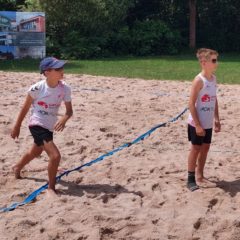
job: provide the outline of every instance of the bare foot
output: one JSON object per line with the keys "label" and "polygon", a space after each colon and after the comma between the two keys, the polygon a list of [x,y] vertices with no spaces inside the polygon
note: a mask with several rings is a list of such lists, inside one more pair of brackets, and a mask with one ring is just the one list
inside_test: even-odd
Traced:
{"label": "bare foot", "polygon": [[59,198],[58,197],[56,190],[51,189],[47,189],[47,197],[53,199]]}
{"label": "bare foot", "polygon": [[12,170],[14,173],[16,179],[22,179],[20,172],[21,172],[21,171],[15,164],[12,168]]}
{"label": "bare foot", "polygon": [[195,179],[199,182],[202,182],[209,181],[207,178],[203,177],[198,177]]}
{"label": "bare foot", "polygon": [[200,187],[211,188],[213,188],[217,186],[215,182],[210,181],[206,178],[199,178],[198,177],[197,182]]}

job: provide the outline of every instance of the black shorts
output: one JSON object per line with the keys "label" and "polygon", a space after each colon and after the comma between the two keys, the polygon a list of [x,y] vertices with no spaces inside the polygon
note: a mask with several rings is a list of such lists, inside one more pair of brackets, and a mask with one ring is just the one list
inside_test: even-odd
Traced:
{"label": "black shorts", "polygon": [[205,129],[206,135],[204,136],[199,136],[196,134],[196,130],[195,127],[194,127],[189,124],[188,125],[188,140],[194,145],[202,145],[203,143],[208,144],[212,143],[211,142],[212,136],[212,128],[210,129]]}
{"label": "black shorts", "polygon": [[44,128],[40,126],[29,126],[29,129],[34,139],[34,143],[38,146],[40,146],[44,145],[44,141],[48,142],[53,140],[53,132],[49,131],[49,130]]}

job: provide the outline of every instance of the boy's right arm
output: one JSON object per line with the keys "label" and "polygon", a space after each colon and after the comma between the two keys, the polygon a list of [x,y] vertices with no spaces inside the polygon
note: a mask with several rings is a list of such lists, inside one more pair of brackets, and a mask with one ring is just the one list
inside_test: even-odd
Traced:
{"label": "boy's right arm", "polygon": [[205,135],[205,131],[201,126],[196,109],[195,105],[199,92],[202,88],[203,87],[203,83],[201,79],[197,78],[196,77],[193,81],[190,95],[189,104],[189,109],[191,113],[194,123],[195,123],[196,133],[199,136],[203,136]]}
{"label": "boy's right arm", "polygon": [[19,114],[16,122],[11,132],[11,136],[13,139],[18,138],[18,137],[20,133],[20,129],[22,122],[29,110],[31,106],[33,100],[31,96],[28,94],[21,110]]}

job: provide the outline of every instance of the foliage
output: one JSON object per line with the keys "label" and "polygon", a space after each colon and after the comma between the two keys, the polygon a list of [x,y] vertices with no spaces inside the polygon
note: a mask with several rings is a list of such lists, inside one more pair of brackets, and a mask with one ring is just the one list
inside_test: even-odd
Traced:
{"label": "foliage", "polygon": [[[87,58],[108,57],[116,55],[151,55],[172,54],[180,52],[180,50],[188,48],[189,36],[189,0],[82,0],[0,0],[0,10],[17,11],[15,10],[28,11],[44,11],[46,14],[46,27],[47,51],[48,55],[53,55],[66,58],[78,59],[79,58]],[[235,51],[240,52],[240,17],[239,13],[240,5],[240,0],[197,0],[197,16],[196,35],[197,47],[210,47],[220,51],[231,52]]]}
{"label": "foliage", "polygon": [[31,12],[38,11],[42,11],[42,8],[40,4],[40,0],[26,0],[23,2],[25,3],[19,6],[22,11],[27,11]]}
{"label": "foliage", "polygon": [[165,23],[159,20],[146,20],[144,21],[136,21],[131,28],[123,27],[117,32],[111,34],[107,43],[108,45],[107,47],[116,55],[129,55],[144,56],[151,55],[174,54],[179,53],[181,39],[180,35],[178,31],[171,30]]}
{"label": "foliage", "polygon": [[128,55],[132,53],[131,49],[133,48],[132,43],[133,45],[133,40],[128,26],[124,26],[119,29],[120,30],[114,31],[112,31],[108,36],[107,43],[107,47],[110,52],[114,55]]}
{"label": "foliage", "polygon": [[64,58],[72,59],[87,58],[97,58],[101,56],[102,58],[104,51],[104,47],[106,40],[105,38],[101,37],[83,37],[78,33],[80,32],[73,31],[67,35],[64,40],[64,47],[62,51],[61,52],[61,57]]}
{"label": "foliage", "polygon": [[0,11],[14,11],[18,10],[20,5],[24,4],[25,1],[23,0],[0,0]]}
{"label": "foliage", "polygon": [[[105,43],[110,32],[122,25],[129,5],[132,0],[124,0],[120,1],[110,0],[85,0],[81,1],[69,0],[62,0],[60,5],[58,0],[54,0],[50,1],[46,0],[41,0],[41,7],[46,11],[47,23],[47,34],[49,38],[48,44],[53,47],[49,49],[54,51],[55,56],[59,52],[61,56],[68,56],[68,58],[85,58],[103,56],[107,50],[103,50]],[[66,12],[69,14],[62,14]],[[57,4],[58,8],[55,8]]]}
{"label": "foliage", "polygon": [[131,36],[133,50],[133,54],[142,56],[151,55],[174,54],[179,51],[180,41],[180,34],[176,31],[172,31],[164,22],[157,20],[149,20],[145,21],[139,21],[135,22],[131,32],[132,38]]}
{"label": "foliage", "polygon": [[215,48],[221,51],[240,51],[240,44],[239,46],[240,38],[240,17],[239,13],[240,5],[240,1],[236,0],[231,1],[229,0],[214,0],[210,1],[205,0],[201,1],[198,1],[198,21],[197,36],[198,46],[206,46],[210,47]]}

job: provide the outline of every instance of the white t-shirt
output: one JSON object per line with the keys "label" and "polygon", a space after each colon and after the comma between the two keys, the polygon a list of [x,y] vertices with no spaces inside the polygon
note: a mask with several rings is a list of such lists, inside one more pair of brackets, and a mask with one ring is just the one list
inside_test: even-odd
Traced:
{"label": "white t-shirt", "polygon": [[46,80],[43,80],[33,85],[29,88],[28,93],[34,100],[32,105],[31,114],[29,122],[29,126],[40,126],[45,128],[51,131],[53,131],[57,118],[58,111],[62,101],[67,102],[71,102],[71,88],[63,81],[59,81],[59,84],[54,88],[48,87]]}
{"label": "white t-shirt", "polygon": [[[209,129],[213,127],[213,123],[215,110],[216,98],[216,93],[217,87],[216,78],[214,75],[212,81],[207,80],[201,73],[197,76],[203,81],[203,87],[199,92],[198,97],[195,104],[198,117],[202,128],[207,129]],[[195,124],[191,114],[189,114],[188,123],[194,127],[195,127]]]}

